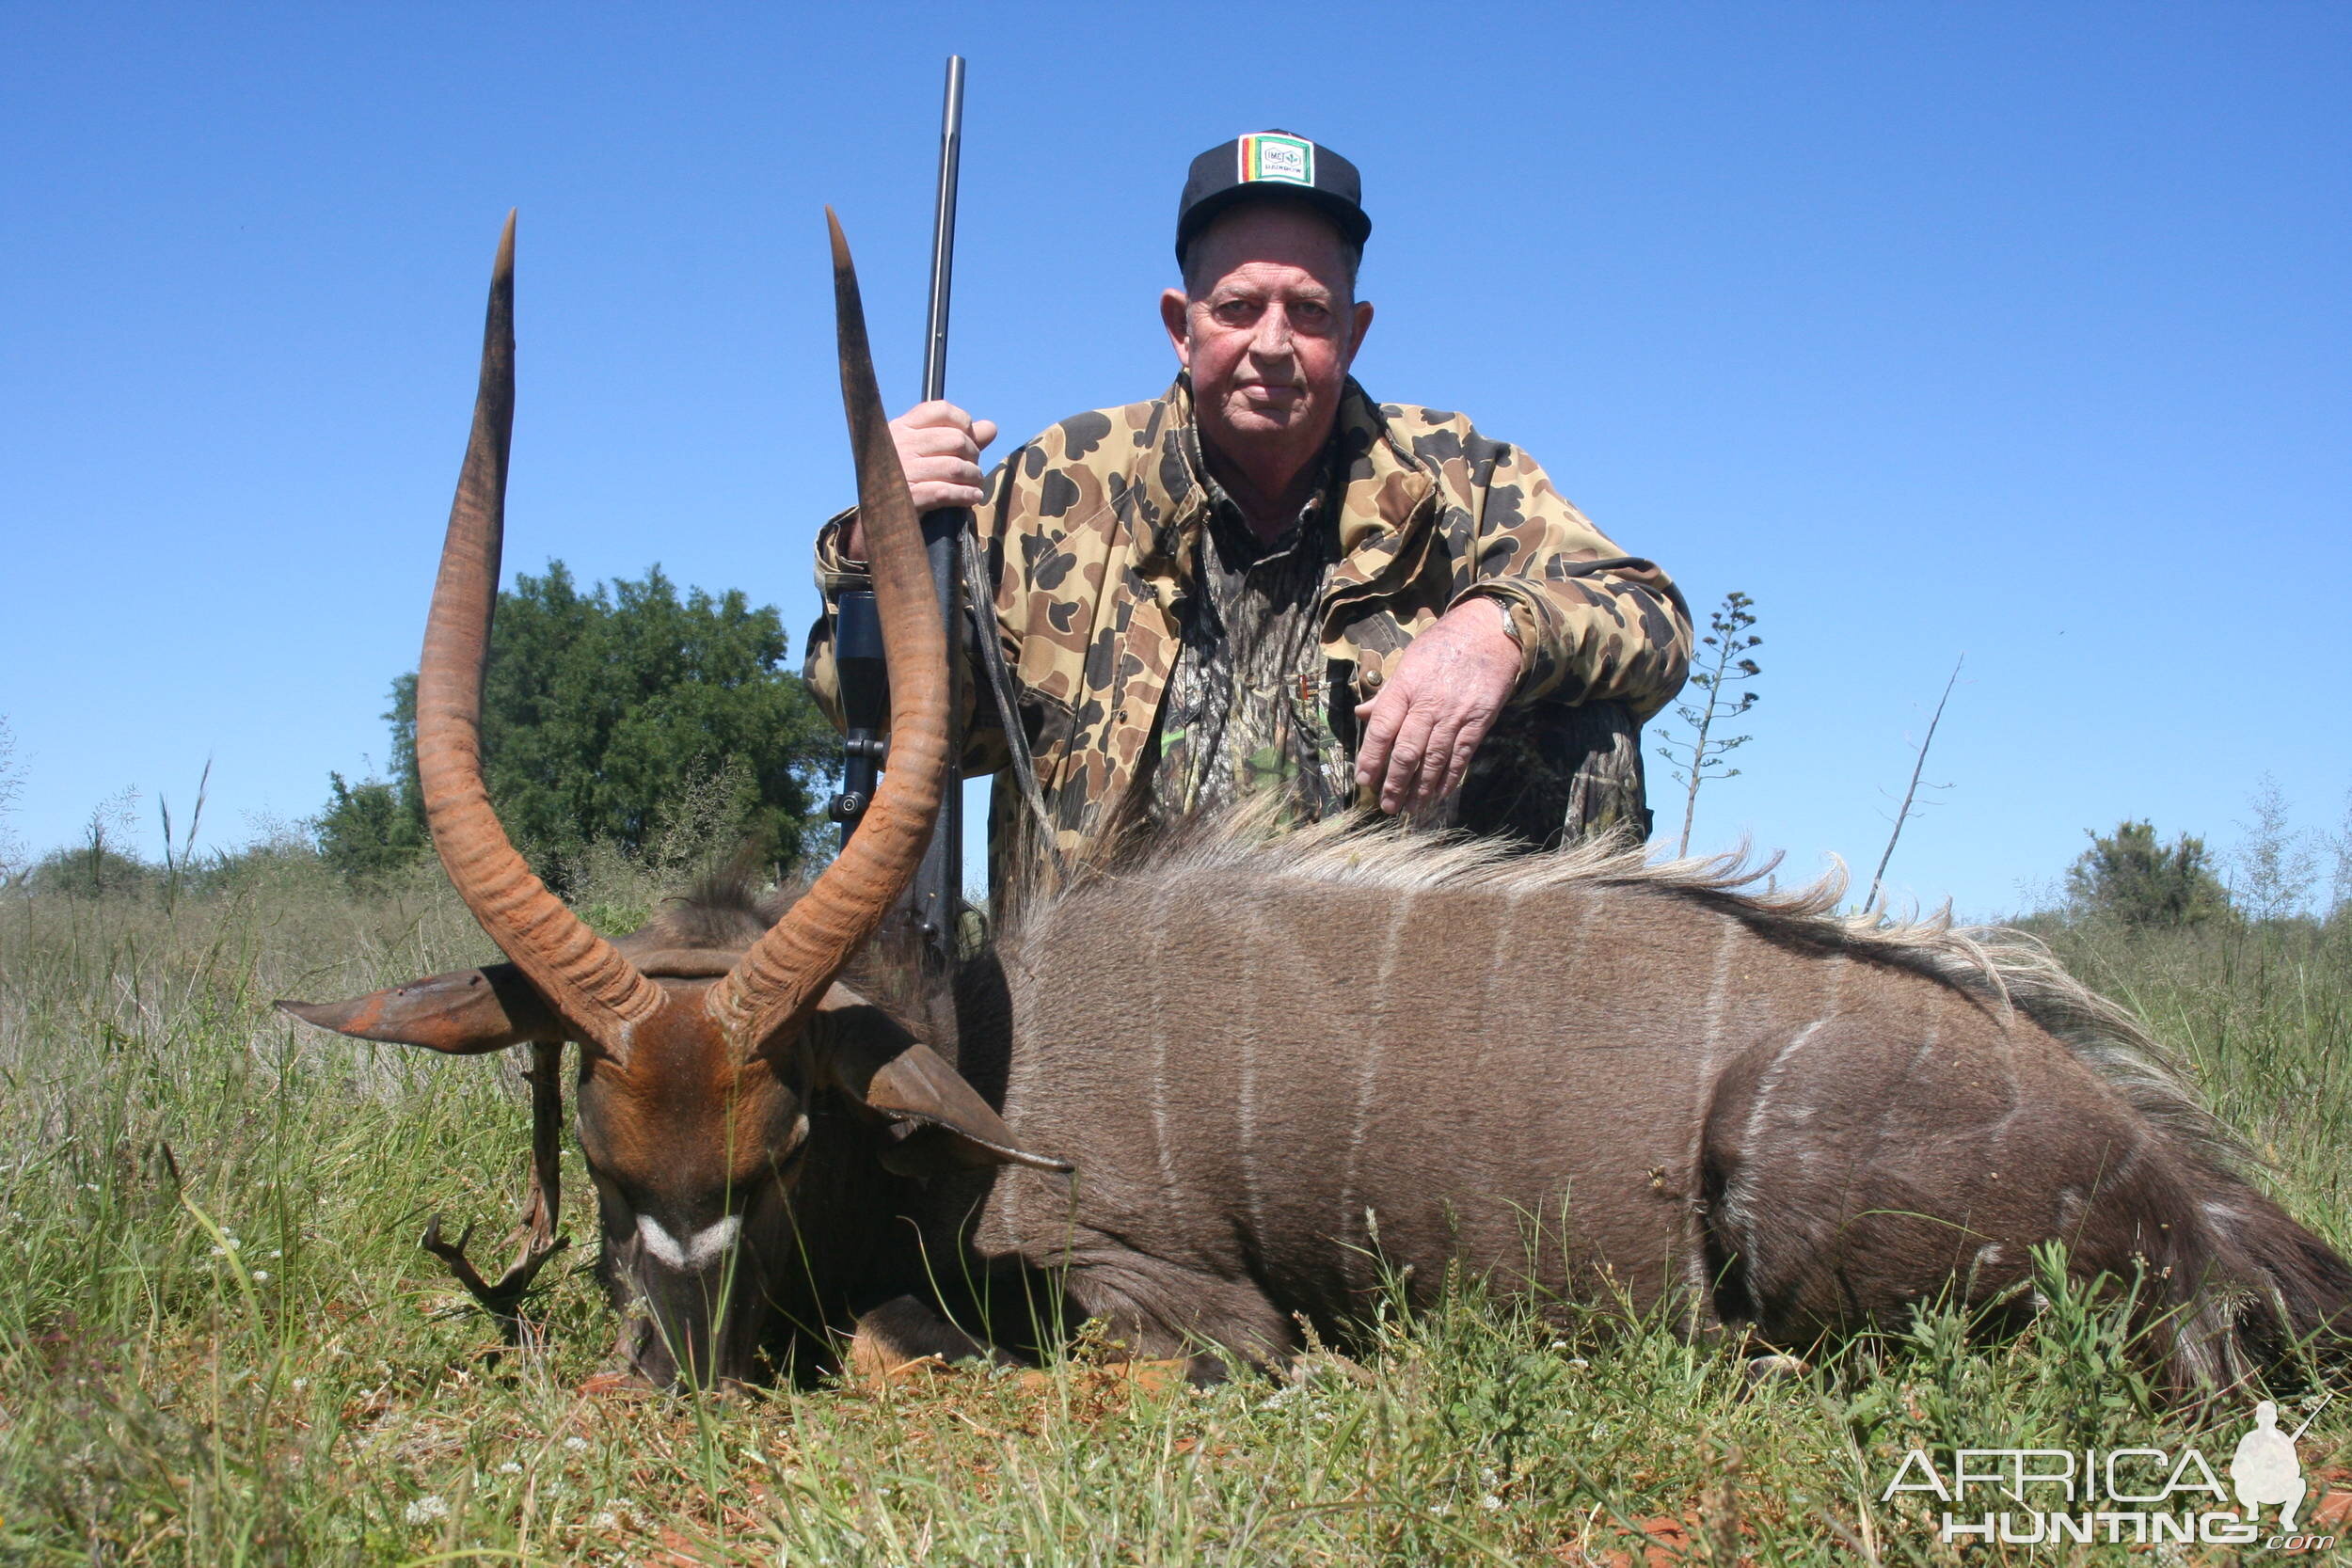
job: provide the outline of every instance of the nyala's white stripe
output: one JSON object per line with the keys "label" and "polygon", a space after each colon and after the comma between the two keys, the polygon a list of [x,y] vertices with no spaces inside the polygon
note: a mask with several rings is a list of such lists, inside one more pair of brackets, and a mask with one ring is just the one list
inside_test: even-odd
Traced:
{"label": "nyala's white stripe", "polygon": [[683,1246],[651,1214],[640,1213],[637,1226],[643,1245],[658,1259],[672,1268],[681,1270],[699,1270],[714,1260],[737,1241],[741,1227],[740,1215],[728,1215],[689,1239]]}

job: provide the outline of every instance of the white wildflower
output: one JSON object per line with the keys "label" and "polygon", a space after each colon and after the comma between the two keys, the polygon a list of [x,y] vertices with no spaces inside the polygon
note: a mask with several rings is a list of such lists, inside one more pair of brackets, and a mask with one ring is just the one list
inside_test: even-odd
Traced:
{"label": "white wildflower", "polygon": [[584,1439],[577,1435],[569,1435],[564,1441],[564,1446],[568,1449],[576,1451],[584,1451],[590,1447]]}
{"label": "white wildflower", "polygon": [[408,1503],[404,1511],[404,1522],[412,1525],[421,1525],[447,1517],[449,1511],[446,1501],[438,1496],[427,1495]]}
{"label": "white wildflower", "polygon": [[498,1467],[499,1473],[510,1475],[518,1475],[523,1472],[523,1468],[516,1461],[510,1460],[501,1464]]}
{"label": "white wildflower", "polygon": [[1503,1507],[1503,1499],[1499,1496],[1489,1492],[1480,1498],[1479,1507],[1489,1512],[1499,1510]]}
{"label": "white wildflower", "polygon": [[268,1282],[272,1276],[268,1271],[256,1269],[252,1272],[251,1277],[255,1283],[260,1284]]}

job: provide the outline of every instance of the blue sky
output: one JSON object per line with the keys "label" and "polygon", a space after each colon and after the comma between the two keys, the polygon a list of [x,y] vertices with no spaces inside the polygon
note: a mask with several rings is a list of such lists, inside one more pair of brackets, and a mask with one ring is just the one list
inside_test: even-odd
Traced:
{"label": "blue sky", "polygon": [[1968,658],[1927,774],[1951,785],[1906,833],[1890,879],[1902,891],[1999,915],[2058,876],[2090,828],[2138,815],[2228,844],[2265,772],[2313,827],[2339,821],[2352,774],[2343,697],[2352,483],[2352,8],[2236,5],[1355,6],[1323,14],[1262,7],[15,7],[0,28],[0,260],[9,350],[0,369],[0,696],[24,777],[11,829],[38,848],[72,838],[95,802],[129,785],[183,805],[209,755],[215,843],[318,809],[328,775],[384,759],[386,687],[412,663],[466,422],[487,262],[503,212],[520,207],[521,385],[507,565],[741,587],[805,625],[810,531],[850,488],[831,360],[820,205],[836,205],[859,254],[887,401],[910,402],[916,383],[940,62],[953,49],[972,61],[950,393],[1019,436],[1081,408],[1152,395],[1171,370],[1153,315],[1185,161],[1237,131],[1283,125],[1356,160],[1375,223],[1362,285],[1381,313],[1357,369],[1377,397],[1467,409],[1488,433],[1523,444],[1623,546],[1666,564],[1702,611],[1734,588],[1754,595],[1767,641],[1742,774],[1702,794],[1695,839],[1875,862],[1928,710],[1958,654]]}

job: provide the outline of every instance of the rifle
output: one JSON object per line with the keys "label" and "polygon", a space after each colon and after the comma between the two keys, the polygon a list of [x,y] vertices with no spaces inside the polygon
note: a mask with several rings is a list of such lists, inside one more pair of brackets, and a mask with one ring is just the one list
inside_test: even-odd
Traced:
{"label": "rifle", "polygon": [[[871,797],[878,770],[886,761],[888,694],[878,619],[871,592],[852,591],[839,596],[834,648],[846,723],[843,789],[828,806],[846,847]],[[965,61],[952,55],[946,65],[923,383],[925,402],[944,397]],[[960,777],[950,778],[930,840],[910,893],[921,940],[933,954],[951,962],[956,956],[961,888],[962,800]],[[964,542],[969,531],[969,513],[961,509],[944,509],[925,515],[923,529],[931,573],[949,637],[949,714],[961,715]],[[950,736],[951,768],[961,754],[961,733]]]}

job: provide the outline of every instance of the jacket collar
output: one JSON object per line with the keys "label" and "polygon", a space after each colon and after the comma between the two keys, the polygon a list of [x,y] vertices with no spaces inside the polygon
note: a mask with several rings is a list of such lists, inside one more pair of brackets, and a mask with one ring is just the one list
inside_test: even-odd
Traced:
{"label": "jacket collar", "polygon": [[[1427,531],[1437,483],[1392,431],[1381,409],[1352,376],[1346,382],[1335,429],[1343,481],[1334,514],[1339,532],[1339,564],[1334,568],[1333,588],[1369,584],[1406,556],[1407,546]],[[1131,515],[1140,548],[1136,570],[1159,582],[1169,598],[1188,592],[1197,539],[1210,502],[1210,491],[1186,437],[1195,416],[1189,373],[1182,372],[1154,406],[1146,434],[1149,451],[1135,487],[1136,507]]]}

